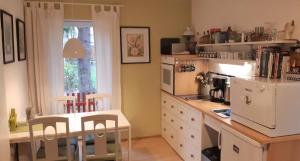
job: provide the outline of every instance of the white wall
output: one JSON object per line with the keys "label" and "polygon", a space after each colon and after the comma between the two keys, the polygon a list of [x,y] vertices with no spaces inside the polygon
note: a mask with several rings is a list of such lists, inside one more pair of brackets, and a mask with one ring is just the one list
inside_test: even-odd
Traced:
{"label": "white wall", "polygon": [[[2,43],[0,40],[0,101],[0,128],[1,126],[0,135],[0,145],[1,149],[0,152],[1,160],[10,161],[9,133],[8,122],[8,107],[16,107],[20,117],[24,117],[23,108],[27,106],[27,84],[26,71],[27,73],[26,66],[26,62],[16,62],[12,64],[7,65],[3,65]],[[23,0],[0,0],[0,8],[12,14],[16,17],[23,19]],[[15,51],[15,58],[17,58],[17,55]],[[15,19],[14,22],[15,25]]]}
{"label": "white wall", "polygon": [[[1,160],[5,160],[9,161],[10,159],[10,154],[9,141],[8,139],[9,135],[8,120],[6,104],[5,96],[4,79],[4,72],[3,65],[4,64],[0,63],[0,128],[1,126],[0,135],[0,145],[1,149],[0,152]],[[3,58],[2,52],[0,52],[0,60],[4,59]],[[2,2],[6,0],[0,0],[0,5],[2,5]],[[0,31],[0,36],[2,36],[1,33]],[[3,46],[1,45],[0,45],[1,48]]]}
{"label": "white wall", "polygon": [[[0,8],[8,12],[14,16],[14,31],[15,41],[14,45],[15,49],[15,62],[10,64],[4,65],[4,77],[5,91],[7,108],[8,110],[13,107],[14,108],[16,108],[16,111],[18,115],[18,120],[26,120],[26,115],[25,110],[28,105],[28,93],[27,74],[27,70],[26,61],[23,61],[19,62],[17,58],[17,49],[16,38],[15,19],[17,18],[24,19],[23,0],[0,0]],[[2,51],[2,47],[0,51],[2,56]],[[0,62],[2,63],[3,61],[1,58]]]}
{"label": "white wall", "polygon": [[196,31],[203,33],[203,31],[213,27],[220,27],[225,30],[229,24],[234,30],[243,31],[249,31],[254,30],[254,26],[263,26],[267,22],[272,22],[276,24],[276,27],[281,30],[283,29],[285,23],[294,19],[296,24],[296,28],[295,33],[293,37],[300,38],[300,13],[299,15],[300,1],[298,0],[192,0],[192,24]]}
{"label": "white wall", "polygon": [[[0,145],[1,149],[0,152],[1,160],[5,160],[9,161],[10,160],[10,156],[9,139],[9,135],[8,120],[6,104],[5,97],[2,96],[5,96],[4,80],[3,65],[4,64],[0,63],[0,128],[1,126],[0,135]],[[3,58],[2,53],[0,53],[0,60],[4,59]],[[1,5],[4,0],[1,0],[0,3]],[[0,36],[2,36],[1,33]]]}

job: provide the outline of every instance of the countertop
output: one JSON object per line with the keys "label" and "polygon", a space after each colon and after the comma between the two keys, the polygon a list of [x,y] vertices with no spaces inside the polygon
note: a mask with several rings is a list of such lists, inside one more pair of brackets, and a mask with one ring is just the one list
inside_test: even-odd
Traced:
{"label": "countertop", "polygon": [[176,96],[170,95],[172,96],[178,100],[194,108],[215,119],[225,125],[236,130],[237,131],[262,144],[264,145],[269,144],[282,142],[289,141],[293,141],[300,140],[300,134],[278,137],[269,137],[254,130],[241,124],[231,120],[230,118],[222,118],[211,111],[214,109],[227,108],[231,108],[228,106],[220,103],[216,103],[204,100],[186,100]]}

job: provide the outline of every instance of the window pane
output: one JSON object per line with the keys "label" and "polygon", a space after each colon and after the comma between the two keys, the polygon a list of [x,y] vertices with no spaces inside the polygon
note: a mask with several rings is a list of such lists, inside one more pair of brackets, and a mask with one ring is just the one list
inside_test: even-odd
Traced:
{"label": "window pane", "polygon": [[81,92],[96,92],[96,66],[94,46],[94,40],[93,29],[91,26],[81,25],[81,22],[75,23],[73,21],[72,26],[68,25],[65,25],[64,30],[64,34],[63,45],[65,45],[67,41],[71,38],[76,38],[80,40],[83,44],[85,48],[85,54],[86,56],[82,59],[70,59],[64,58],[64,85],[65,93]]}

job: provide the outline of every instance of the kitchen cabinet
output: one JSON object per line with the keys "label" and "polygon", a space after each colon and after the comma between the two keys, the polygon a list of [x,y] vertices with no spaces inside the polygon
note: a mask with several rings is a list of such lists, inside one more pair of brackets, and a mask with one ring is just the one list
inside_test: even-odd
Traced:
{"label": "kitchen cabinet", "polygon": [[221,118],[212,112],[212,109],[229,108],[226,106],[208,101],[185,100],[162,91],[161,94],[161,135],[178,154],[186,161],[201,161],[201,150],[208,148],[218,146],[221,148],[221,161],[300,161],[300,134],[280,137],[269,137],[243,125],[233,121],[228,118]]}
{"label": "kitchen cabinet", "polygon": [[221,130],[221,146],[220,144],[221,150],[221,161],[266,161],[266,152],[264,146],[257,142],[238,132],[230,128],[226,127],[222,127]]}
{"label": "kitchen cabinet", "polygon": [[201,161],[202,140],[201,131],[203,123],[202,114],[201,112],[173,98],[173,97],[162,92],[161,97],[161,118],[162,116],[161,126],[162,136],[177,153],[186,161]]}

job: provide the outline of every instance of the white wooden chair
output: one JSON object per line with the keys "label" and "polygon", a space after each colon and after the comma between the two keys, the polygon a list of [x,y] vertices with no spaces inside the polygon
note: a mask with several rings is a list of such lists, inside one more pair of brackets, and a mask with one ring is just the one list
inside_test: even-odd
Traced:
{"label": "white wooden chair", "polygon": [[[83,137],[82,142],[82,157],[83,161],[87,161],[91,160],[96,161],[108,161],[113,160],[120,161],[122,157],[120,144],[119,139],[118,120],[118,116],[116,115],[91,115],[93,116],[89,116],[83,117],[81,118],[82,136]],[[114,138],[116,141],[113,143],[107,143],[107,135],[109,132],[113,132]],[[94,140],[94,144],[87,144],[85,138],[89,137],[93,136]],[[111,131],[106,130],[108,124],[109,122],[109,125],[114,125],[112,129],[108,129]]]}
{"label": "white wooden chair", "polygon": [[[32,160],[35,161],[44,161],[65,160],[70,161],[75,160],[76,156],[71,154],[75,154],[76,149],[69,144],[71,144],[71,140],[69,134],[69,123],[68,118],[60,117],[40,117],[42,118],[37,118],[29,121],[29,127],[31,144]],[[42,125],[43,129],[41,133],[34,131],[33,132],[33,126],[37,125]],[[66,141],[65,145],[60,147],[59,143],[59,139],[65,139]],[[58,129],[66,133],[62,136],[58,136],[60,135],[58,131]],[[48,129],[49,130],[51,129],[55,132],[51,132],[51,134],[47,134]],[[35,133],[42,134],[42,137],[37,135],[35,135]],[[38,148],[37,143],[41,144]]]}
{"label": "white wooden chair", "polygon": [[88,106],[89,110],[91,106],[90,107],[91,103],[91,99],[92,100],[96,101],[94,102],[95,104],[93,105],[96,106],[98,101],[101,102],[102,105],[101,106],[98,104],[100,108],[98,109],[95,108],[97,107],[93,107],[96,109],[93,111],[98,110],[104,110],[104,106],[105,102],[103,102],[107,99],[109,102],[110,103],[111,103],[112,97],[110,94],[102,93],[98,94],[92,94],[86,95],[85,102],[87,108]]}
{"label": "white wooden chair", "polygon": [[65,108],[64,113],[68,113],[68,109],[67,111],[68,105],[68,101],[72,101],[72,112],[75,113],[75,112],[76,96],[58,96],[53,99],[57,102],[57,103],[65,105],[66,110]]}

